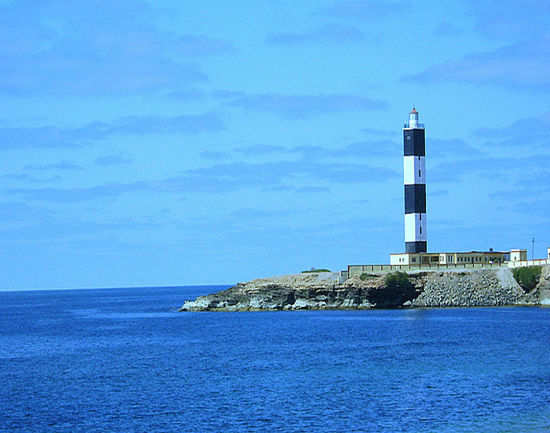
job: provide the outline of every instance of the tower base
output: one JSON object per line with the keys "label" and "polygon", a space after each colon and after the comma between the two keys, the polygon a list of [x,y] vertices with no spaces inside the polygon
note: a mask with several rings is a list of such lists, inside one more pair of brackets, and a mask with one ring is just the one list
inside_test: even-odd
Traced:
{"label": "tower base", "polygon": [[416,241],[414,242],[405,242],[405,252],[408,253],[423,253],[427,252],[427,241]]}

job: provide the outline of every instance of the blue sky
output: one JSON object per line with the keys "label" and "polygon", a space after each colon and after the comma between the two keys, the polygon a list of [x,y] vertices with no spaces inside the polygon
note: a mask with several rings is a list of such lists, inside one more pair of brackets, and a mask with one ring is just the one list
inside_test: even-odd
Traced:
{"label": "blue sky", "polygon": [[344,269],[347,264],[387,263],[389,253],[403,250],[402,124],[414,103],[427,129],[428,248],[432,251],[451,250],[530,248],[532,236],[536,237],[535,256],[543,256],[550,243],[550,30],[550,3],[535,1],[486,1],[252,0],[190,2],[130,0],[73,2],[66,0],[0,0],[0,96],[1,258],[0,287],[4,289],[231,283],[263,276],[296,272],[313,267]]}

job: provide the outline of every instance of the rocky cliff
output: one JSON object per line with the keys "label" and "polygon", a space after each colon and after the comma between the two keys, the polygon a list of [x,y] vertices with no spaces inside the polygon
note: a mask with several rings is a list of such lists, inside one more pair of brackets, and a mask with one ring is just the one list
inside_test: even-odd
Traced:
{"label": "rocky cliff", "polygon": [[550,265],[548,266],[544,266],[542,270],[539,282],[537,288],[537,294],[541,305],[550,306]]}
{"label": "rocky cliff", "polygon": [[540,305],[545,298],[550,305],[550,266],[546,266],[541,276],[539,286],[530,293],[525,293],[514,279],[510,270],[506,268],[486,270],[455,272],[419,272],[409,273],[407,284],[398,286],[390,283],[385,274],[370,274],[363,280],[354,277],[342,283],[338,283],[338,273],[310,273],[259,279],[244,283],[239,283],[229,289],[185,302],[179,311],[237,311],[355,309],[417,307],[452,307],[519,305]]}

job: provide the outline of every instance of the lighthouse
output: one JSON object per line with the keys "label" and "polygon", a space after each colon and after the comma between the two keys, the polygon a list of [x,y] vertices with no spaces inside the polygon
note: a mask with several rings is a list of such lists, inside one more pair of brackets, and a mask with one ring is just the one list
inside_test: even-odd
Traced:
{"label": "lighthouse", "polygon": [[427,252],[426,207],[425,157],[425,132],[424,125],[419,122],[419,115],[414,106],[409,114],[409,119],[405,124],[403,129],[404,147],[404,197],[405,219],[405,253],[423,253]]}

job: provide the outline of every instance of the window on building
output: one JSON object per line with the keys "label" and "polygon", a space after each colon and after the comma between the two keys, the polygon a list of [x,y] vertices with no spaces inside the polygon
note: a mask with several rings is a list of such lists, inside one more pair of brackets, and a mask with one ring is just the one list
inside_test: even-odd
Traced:
{"label": "window on building", "polygon": [[420,178],[421,176],[421,171],[419,168],[418,175]]}
{"label": "window on building", "polygon": [[416,263],[416,259],[414,256],[412,259],[413,264],[414,263]]}
{"label": "window on building", "polygon": [[420,234],[422,234],[422,226],[420,226]]}

